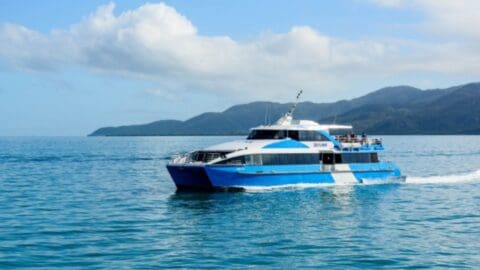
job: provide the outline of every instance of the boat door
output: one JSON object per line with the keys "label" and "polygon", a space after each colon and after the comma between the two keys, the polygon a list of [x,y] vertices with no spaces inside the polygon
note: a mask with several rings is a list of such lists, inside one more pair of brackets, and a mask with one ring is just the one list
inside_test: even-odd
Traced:
{"label": "boat door", "polygon": [[322,167],[322,171],[326,171],[330,172],[335,170],[335,157],[333,152],[323,152],[325,153],[321,153],[321,158],[322,164],[321,169]]}
{"label": "boat door", "polygon": [[330,172],[333,178],[335,183],[340,184],[353,184],[357,182],[357,180],[351,170],[348,164],[342,162],[342,153],[335,153],[323,153],[322,158],[322,171],[326,172]]}

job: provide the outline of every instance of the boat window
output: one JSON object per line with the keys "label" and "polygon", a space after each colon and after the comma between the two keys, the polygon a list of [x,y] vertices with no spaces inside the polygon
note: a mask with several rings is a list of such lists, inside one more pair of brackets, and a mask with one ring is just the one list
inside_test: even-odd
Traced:
{"label": "boat window", "polygon": [[321,153],[322,159],[322,163],[325,164],[337,164],[346,163],[345,160],[342,159],[342,154],[336,153],[323,153],[322,155]]}
{"label": "boat window", "polygon": [[205,156],[205,162],[208,162],[217,158],[221,156],[220,155],[219,153],[209,152],[210,153],[206,153]]}
{"label": "boat window", "polygon": [[262,156],[260,154],[257,154],[253,155],[249,155],[245,156],[245,164],[252,165],[262,165]]}
{"label": "boat window", "polygon": [[240,157],[235,157],[221,161],[215,164],[230,165],[241,165],[245,164],[245,156],[238,156]]}
{"label": "boat window", "polygon": [[319,155],[314,153],[312,154],[293,154],[257,154],[238,157],[233,158],[222,161],[216,164],[229,165],[240,165],[244,164],[251,165],[288,165],[311,164],[319,164]]}
{"label": "boat window", "polygon": [[203,161],[204,159],[205,154],[202,152],[198,152],[194,153],[192,160],[193,159],[195,161]]}
{"label": "boat window", "polygon": [[262,139],[282,139],[286,138],[286,131],[284,130],[252,130],[247,138],[248,139],[252,140],[255,139],[255,140]]}
{"label": "boat window", "polygon": [[290,138],[294,140],[303,141],[330,141],[324,135],[317,131],[301,130],[287,130],[289,131],[283,130],[252,130],[247,138],[248,139],[281,139]]}
{"label": "boat window", "polygon": [[336,154],[334,155],[335,163],[338,164],[342,163],[342,155],[340,154]]}
{"label": "boat window", "polygon": [[317,131],[311,131],[301,130],[303,131],[299,131],[299,140],[302,141],[329,141],[324,135]]}
{"label": "boat window", "polygon": [[218,151],[199,151],[192,153],[191,157],[192,159],[192,161],[201,162],[208,162],[215,159],[225,155],[229,153],[230,152]]}
{"label": "boat window", "polygon": [[295,154],[291,153],[293,154],[262,154],[262,164],[265,165],[286,165],[307,164],[319,164],[319,158],[318,154],[312,153],[314,154]]}
{"label": "boat window", "polygon": [[378,157],[377,153],[343,153],[342,155],[342,159],[343,163],[374,163],[378,162]]}
{"label": "boat window", "polygon": [[294,140],[299,140],[299,131],[295,130],[289,130],[288,133],[288,137]]}
{"label": "boat window", "polygon": [[322,163],[325,164],[334,164],[334,154],[332,153],[325,153],[321,154],[322,156]]}

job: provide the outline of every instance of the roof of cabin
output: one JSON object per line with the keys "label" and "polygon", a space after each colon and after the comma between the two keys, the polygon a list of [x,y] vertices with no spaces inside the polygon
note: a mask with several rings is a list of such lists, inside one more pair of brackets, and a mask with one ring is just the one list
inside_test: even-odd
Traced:
{"label": "roof of cabin", "polygon": [[337,125],[333,124],[329,125],[321,125],[314,121],[308,120],[292,120],[288,121],[279,122],[272,125],[263,125],[252,128],[251,130],[317,130],[328,131],[331,129],[352,129],[352,126],[348,125]]}

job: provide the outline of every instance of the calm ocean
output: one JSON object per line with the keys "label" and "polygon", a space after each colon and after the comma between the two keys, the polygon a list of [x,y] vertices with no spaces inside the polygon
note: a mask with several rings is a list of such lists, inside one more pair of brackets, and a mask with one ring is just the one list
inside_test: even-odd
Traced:
{"label": "calm ocean", "polygon": [[258,268],[392,268],[480,268],[480,136],[382,136],[386,150],[380,158],[396,162],[408,177],[406,184],[389,184],[346,186],[300,187],[281,189],[261,189],[232,193],[176,193],[165,167],[171,155],[229,140],[233,137],[134,137],[112,138],[60,137],[0,137],[0,268],[127,268],[243,268],[250,266]]}

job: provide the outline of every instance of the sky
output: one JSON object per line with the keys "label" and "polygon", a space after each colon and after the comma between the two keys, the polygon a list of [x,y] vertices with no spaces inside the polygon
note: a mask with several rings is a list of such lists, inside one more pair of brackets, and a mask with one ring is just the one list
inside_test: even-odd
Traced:
{"label": "sky", "polygon": [[216,0],[147,2],[142,1],[0,0],[0,136],[85,136],[99,127],[146,123],[163,119],[184,120],[206,111],[222,111],[233,105],[255,101],[291,102],[299,89],[304,90],[303,101],[328,102],[358,97],[386,86],[409,85],[423,89],[443,88],[480,80],[480,0],[345,0],[331,1],[301,0],[297,1],[267,0],[220,1]]}

